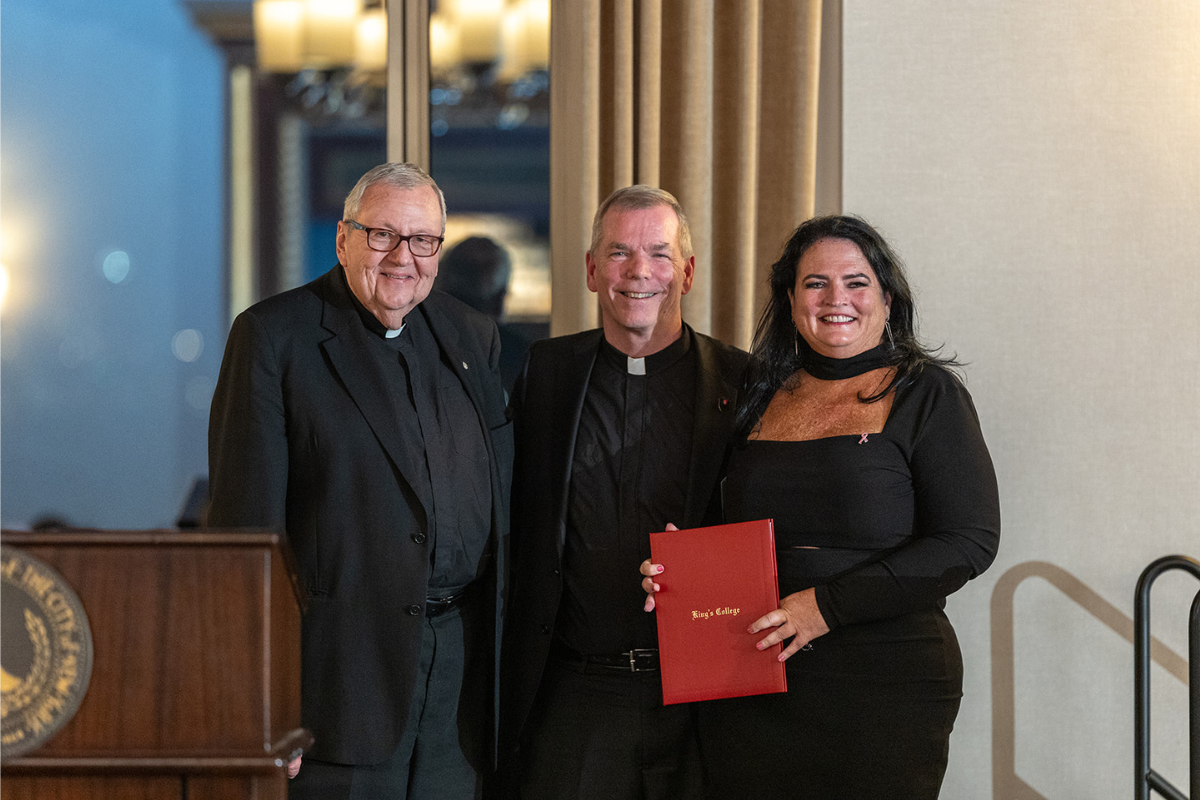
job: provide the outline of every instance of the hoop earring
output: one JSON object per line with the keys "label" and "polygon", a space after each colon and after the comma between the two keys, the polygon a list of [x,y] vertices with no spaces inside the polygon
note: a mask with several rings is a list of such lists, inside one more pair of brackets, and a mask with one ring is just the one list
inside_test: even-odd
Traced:
{"label": "hoop earring", "polygon": [[889,349],[894,350],[895,348],[895,344],[892,333],[890,324],[890,320],[885,320],[885,332],[889,345]]}

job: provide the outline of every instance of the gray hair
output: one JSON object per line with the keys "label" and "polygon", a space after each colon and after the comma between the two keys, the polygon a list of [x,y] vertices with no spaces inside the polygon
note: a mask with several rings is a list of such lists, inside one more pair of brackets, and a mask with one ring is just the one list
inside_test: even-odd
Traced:
{"label": "gray hair", "polygon": [[626,211],[647,209],[665,205],[673,210],[678,219],[677,243],[684,260],[691,259],[693,252],[688,221],[677,199],[670,193],[662,189],[639,184],[616,190],[601,203],[594,216],[589,252],[594,259],[600,246],[603,233],[603,219],[610,210]]}
{"label": "gray hair", "polygon": [[433,188],[438,198],[442,220],[442,231],[445,232],[446,218],[446,203],[443,193],[434,180],[420,167],[410,163],[389,162],[374,167],[361,177],[347,196],[344,205],[343,220],[357,219],[362,199],[367,190],[377,184],[384,184],[401,189],[416,189],[426,185]]}

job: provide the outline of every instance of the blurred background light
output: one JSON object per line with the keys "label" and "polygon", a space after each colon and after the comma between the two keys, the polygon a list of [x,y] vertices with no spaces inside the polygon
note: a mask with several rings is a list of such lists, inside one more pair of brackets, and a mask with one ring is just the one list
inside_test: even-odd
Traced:
{"label": "blurred background light", "polygon": [[172,352],[181,361],[190,363],[196,361],[203,352],[203,337],[199,331],[194,329],[184,329],[176,333],[172,340]]}
{"label": "blurred background light", "polygon": [[366,71],[381,71],[387,68],[387,20],[385,8],[364,10],[356,23],[354,64],[358,69]]}
{"label": "blurred background light", "polygon": [[129,273],[131,264],[130,257],[125,251],[118,250],[110,253],[104,258],[102,270],[105,276],[111,283],[118,284],[125,280]]}
{"label": "blurred background light", "polygon": [[13,263],[14,238],[10,235],[10,225],[4,225],[0,230],[0,309],[5,308],[9,282],[8,264]]}

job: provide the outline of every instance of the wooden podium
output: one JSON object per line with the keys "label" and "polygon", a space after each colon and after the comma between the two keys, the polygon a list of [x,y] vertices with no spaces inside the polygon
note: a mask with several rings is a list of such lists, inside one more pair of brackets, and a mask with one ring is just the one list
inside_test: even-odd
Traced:
{"label": "wooden podium", "polygon": [[300,595],[289,551],[276,534],[247,532],[103,531],[72,530],[49,533],[3,532],[3,544],[21,550],[55,569],[79,596],[89,620],[93,643],[91,682],[76,715],[41,749],[3,762],[2,800],[161,799],[287,798],[286,762],[292,754],[311,745],[312,736],[300,727]]}

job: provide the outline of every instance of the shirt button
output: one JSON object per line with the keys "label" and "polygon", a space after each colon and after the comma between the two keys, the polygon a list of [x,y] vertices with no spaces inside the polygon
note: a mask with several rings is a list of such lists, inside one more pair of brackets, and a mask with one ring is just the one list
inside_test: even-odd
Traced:
{"label": "shirt button", "polygon": [[421,606],[416,604],[408,606],[407,611],[409,615],[416,616],[420,615],[421,611]]}
{"label": "shirt button", "polygon": [[424,544],[427,540],[427,536],[423,533],[416,533],[411,536],[411,538],[414,542],[418,544]]}
{"label": "shirt button", "polygon": [[541,633],[546,635],[550,634],[550,626],[543,624],[540,628]]}
{"label": "shirt button", "polygon": [[560,575],[560,571],[557,567],[553,570],[553,574],[557,576]]}

